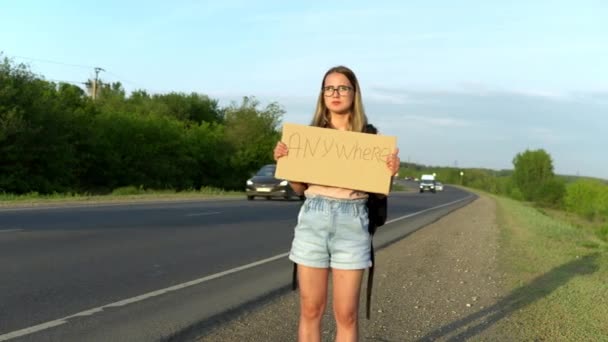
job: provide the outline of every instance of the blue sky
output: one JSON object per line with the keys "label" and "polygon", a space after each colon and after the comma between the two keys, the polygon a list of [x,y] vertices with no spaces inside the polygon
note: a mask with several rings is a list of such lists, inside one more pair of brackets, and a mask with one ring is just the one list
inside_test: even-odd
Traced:
{"label": "blue sky", "polygon": [[283,122],[309,123],[322,75],[330,67],[341,64],[351,67],[358,75],[368,116],[383,134],[397,135],[402,160],[441,166],[512,168],[511,162],[516,153],[541,147],[552,155],[556,172],[608,178],[608,133],[608,2],[604,1],[317,1],[299,2],[277,1],[107,1],[99,2],[65,1],[0,1],[0,52],[18,62],[23,62],[47,79],[80,82],[92,77],[95,65],[107,70],[99,75],[105,81],[121,81],[127,90],[144,89],[155,93],[172,91],[205,93],[227,104],[244,96],[255,96],[263,102],[278,101],[287,111]]}

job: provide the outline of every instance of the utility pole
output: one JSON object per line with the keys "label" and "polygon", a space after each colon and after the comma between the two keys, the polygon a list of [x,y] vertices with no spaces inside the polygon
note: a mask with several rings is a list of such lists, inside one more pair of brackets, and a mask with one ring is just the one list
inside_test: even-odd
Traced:
{"label": "utility pole", "polygon": [[98,83],[98,75],[100,71],[105,71],[104,69],[99,67],[96,67],[94,68],[95,72],[95,78],[93,86],[93,92],[92,96],[93,100],[96,100],[97,95]]}

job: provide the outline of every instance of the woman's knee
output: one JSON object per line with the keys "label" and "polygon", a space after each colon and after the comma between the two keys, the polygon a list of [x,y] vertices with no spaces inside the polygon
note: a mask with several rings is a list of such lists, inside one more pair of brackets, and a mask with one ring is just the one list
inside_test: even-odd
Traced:
{"label": "woman's knee", "polygon": [[349,327],[357,325],[358,315],[356,308],[339,308],[341,309],[336,309],[334,313],[337,324],[343,327]]}
{"label": "woman's knee", "polygon": [[303,319],[310,320],[320,320],[324,312],[325,308],[325,303],[323,302],[302,300],[301,305],[301,315]]}

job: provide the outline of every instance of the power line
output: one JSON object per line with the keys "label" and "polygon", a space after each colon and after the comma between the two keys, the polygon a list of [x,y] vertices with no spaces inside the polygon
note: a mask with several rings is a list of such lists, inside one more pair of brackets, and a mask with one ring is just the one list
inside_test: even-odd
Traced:
{"label": "power line", "polygon": [[[61,62],[53,60],[37,58],[15,55],[10,56],[16,58],[28,60],[59,65],[74,67],[88,69],[93,69],[95,73],[95,78],[94,82],[98,84],[98,75],[100,71],[108,72],[106,70],[100,67],[96,66],[77,64]],[[70,82],[66,81],[68,83],[79,83],[86,84],[86,82]],[[65,82],[60,80],[56,80],[54,81]],[[118,75],[113,74],[117,77]]]}
{"label": "power line", "polygon": [[[93,69],[97,78],[99,71],[104,71],[106,74],[115,76],[119,82],[124,83],[130,84],[132,86],[150,91],[148,88],[136,82],[131,81],[117,74],[97,66],[79,64],[67,63],[53,60],[37,58],[30,57],[17,55],[11,55],[10,57],[27,60],[60,65],[79,68],[89,69]],[[75,82],[59,80],[53,80],[51,81],[61,82],[81,84],[88,84],[85,82]],[[93,82],[99,82],[94,80],[93,80]],[[168,92],[166,91],[159,91],[162,92]]]}
{"label": "power line", "polygon": [[11,57],[18,58],[28,60],[41,62],[55,64],[67,66],[90,69],[95,67],[93,66],[83,65],[67,63],[49,60],[36,58],[27,57],[23,56],[14,55]]}
{"label": "power line", "polygon": [[56,61],[45,59],[35,58],[23,56],[13,55],[12,57],[24,59],[28,60],[41,62],[61,65],[89,69],[93,69],[98,73],[97,69],[98,69],[116,77],[121,81],[138,87],[142,87],[141,85],[127,79],[117,74],[96,66],[84,65],[77,64],[67,63]]}
{"label": "power line", "polygon": [[109,71],[105,71],[107,74],[115,76],[116,78],[122,82],[130,84],[133,86],[142,88],[146,88],[145,87],[135,82],[133,82],[115,73]]}
{"label": "power line", "polygon": [[87,82],[75,81],[60,80],[54,79],[45,79],[48,81],[58,83],[62,83],[79,84],[87,84]]}

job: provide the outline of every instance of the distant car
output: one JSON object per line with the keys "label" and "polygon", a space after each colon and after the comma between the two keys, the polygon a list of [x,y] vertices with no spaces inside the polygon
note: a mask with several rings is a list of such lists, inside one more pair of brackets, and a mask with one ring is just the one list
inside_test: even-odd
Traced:
{"label": "distant car", "polygon": [[426,191],[430,191],[433,193],[437,192],[436,191],[435,186],[435,181],[433,180],[424,179],[420,181],[419,188],[419,192],[422,193]]}
{"label": "distant car", "polygon": [[435,184],[435,190],[438,191],[443,191],[443,184],[440,182],[436,181]]}
{"label": "distant car", "polygon": [[263,197],[270,200],[273,197],[280,197],[286,199],[296,197],[303,201],[304,196],[300,196],[295,193],[287,180],[284,180],[275,178],[276,164],[268,164],[259,169],[258,172],[246,181],[246,195],[248,200],[252,200],[256,197]]}

